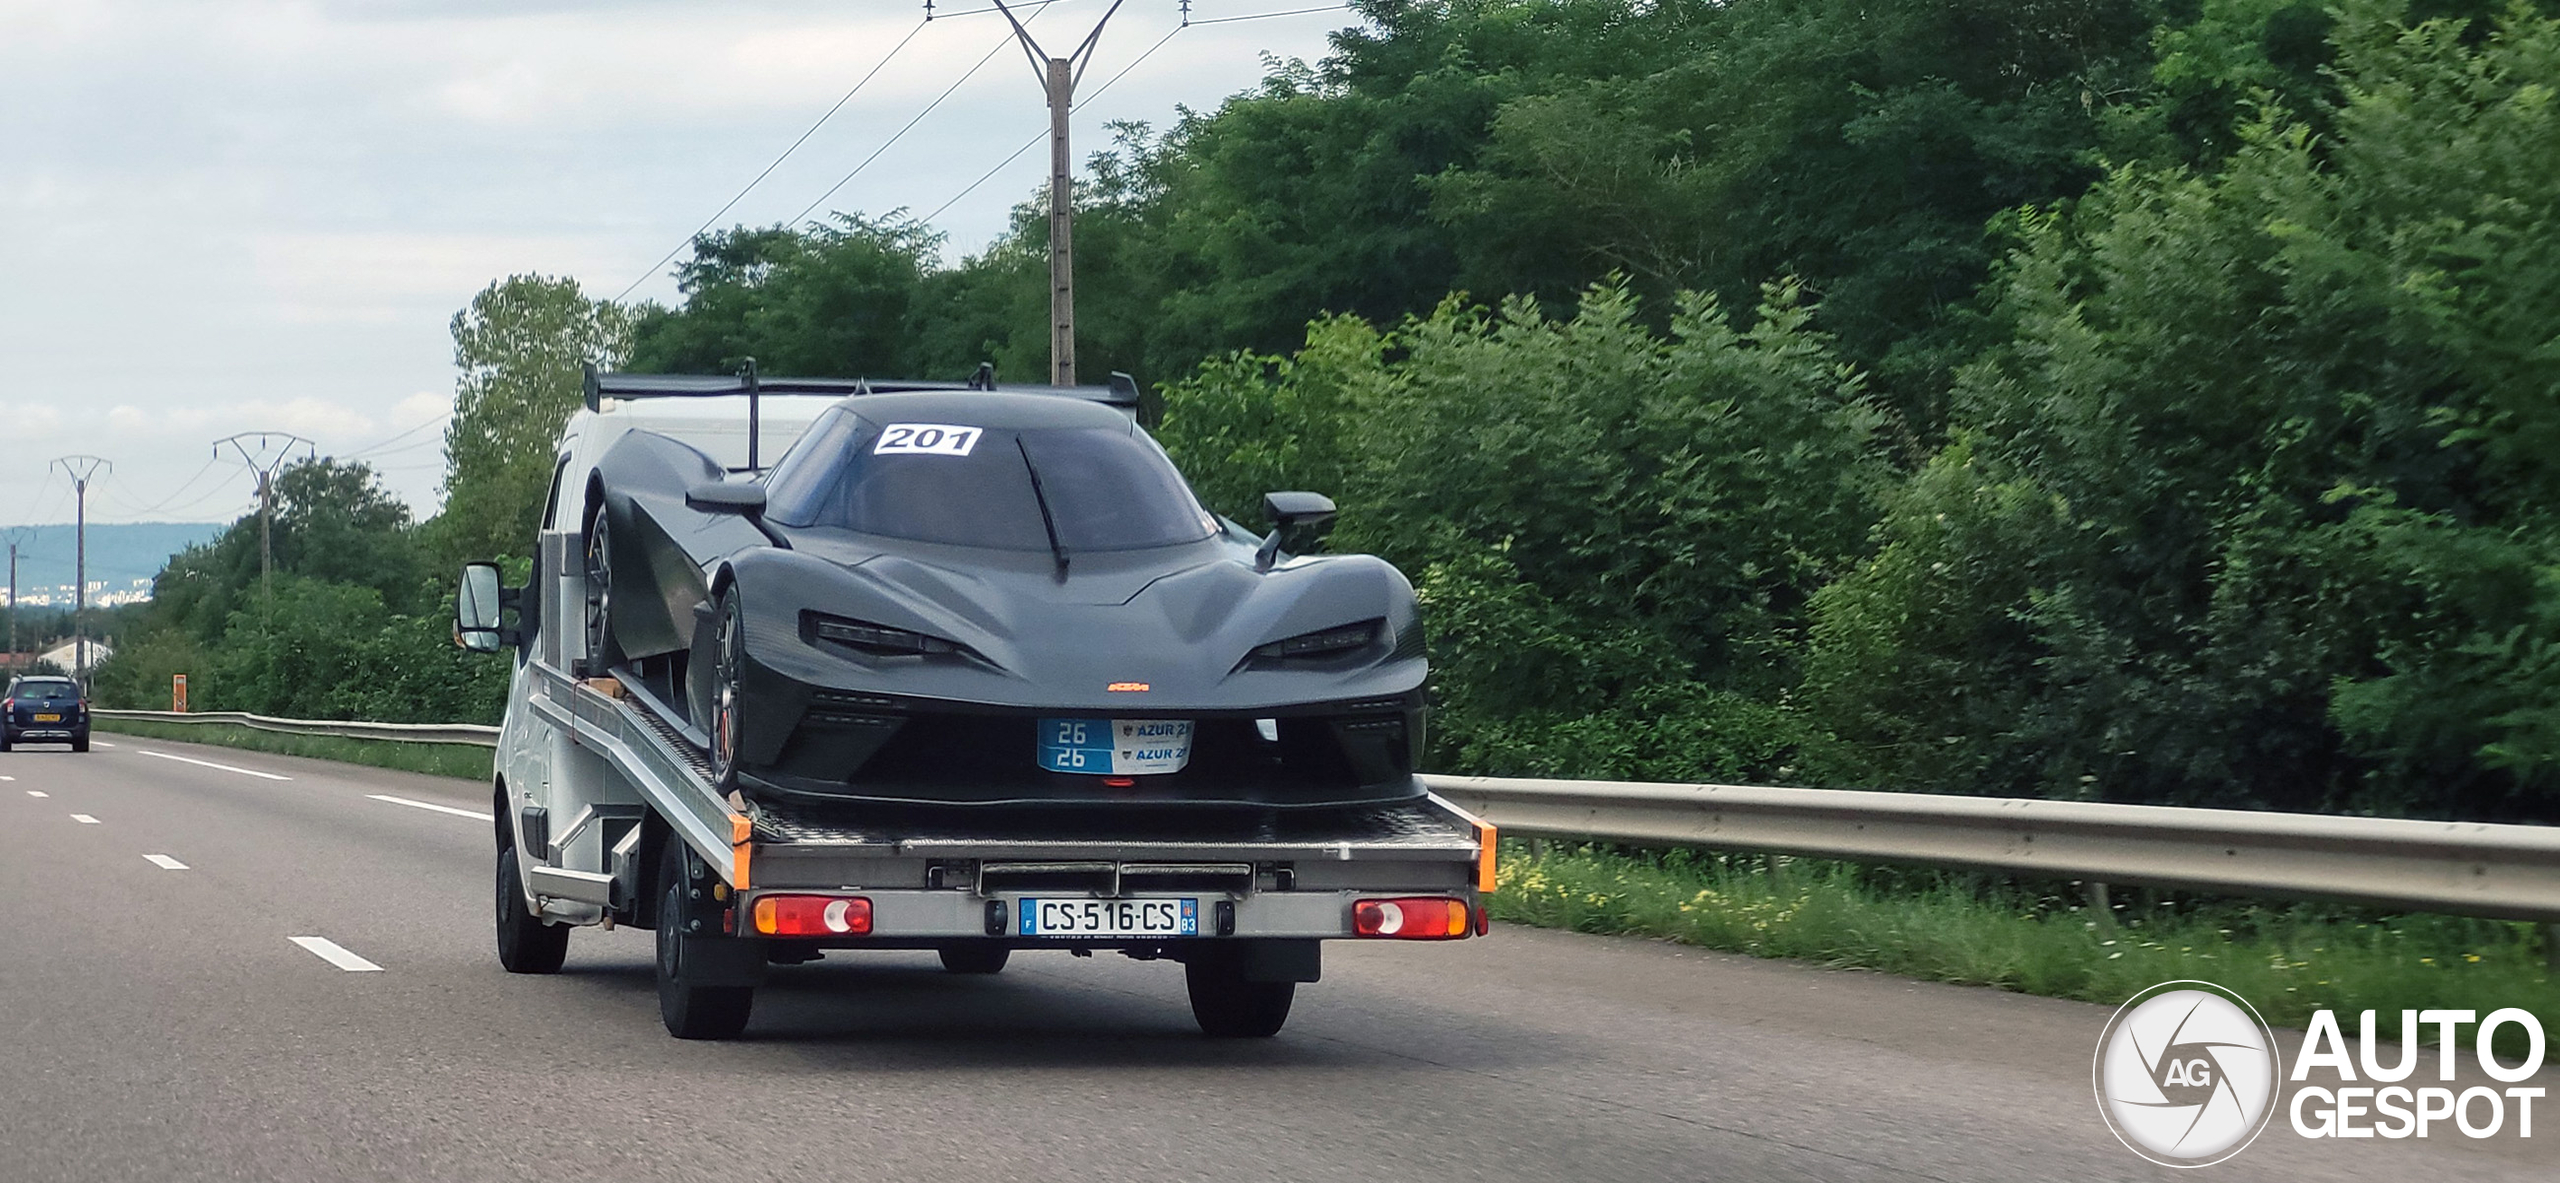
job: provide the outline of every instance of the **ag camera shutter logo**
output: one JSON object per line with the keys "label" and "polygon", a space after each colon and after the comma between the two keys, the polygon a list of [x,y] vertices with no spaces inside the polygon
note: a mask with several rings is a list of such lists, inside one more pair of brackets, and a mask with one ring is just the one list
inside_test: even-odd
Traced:
{"label": "ag camera shutter logo", "polygon": [[2120,1008],[2101,1036],[2092,1071],[2099,1108],[2111,1130],[2132,1151],[2157,1164],[2182,1168],[2208,1166],[2240,1153],[2263,1131],[2275,1111],[2281,1073],[2280,1056],[2269,1027],[2247,1001],[2215,984],[2177,980],[2144,990]]}

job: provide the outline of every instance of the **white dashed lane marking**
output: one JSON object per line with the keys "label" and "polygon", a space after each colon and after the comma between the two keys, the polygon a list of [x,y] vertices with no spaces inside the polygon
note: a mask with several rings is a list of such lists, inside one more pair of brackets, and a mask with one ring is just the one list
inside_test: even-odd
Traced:
{"label": "white dashed lane marking", "polygon": [[494,818],[488,813],[380,794],[368,794],[368,799],[482,821],[490,821]]}
{"label": "white dashed lane marking", "polygon": [[28,790],[26,794],[32,798],[45,798],[50,795],[42,791]]}
{"label": "white dashed lane marking", "polygon": [[72,819],[81,824],[102,824],[98,819],[90,815],[78,813],[70,814]]}
{"label": "white dashed lane marking", "polygon": [[294,936],[289,939],[295,944],[343,970],[350,972],[382,972],[382,967],[363,958],[325,938],[310,936]]}
{"label": "white dashed lane marking", "polygon": [[147,854],[142,857],[154,865],[165,870],[185,870],[189,869],[187,865],[169,856],[161,854]]}
{"label": "white dashed lane marking", "polygon": [[277,781],[289,781],[293,778],[279,774],[153,751],[137,749],[137,754]]}

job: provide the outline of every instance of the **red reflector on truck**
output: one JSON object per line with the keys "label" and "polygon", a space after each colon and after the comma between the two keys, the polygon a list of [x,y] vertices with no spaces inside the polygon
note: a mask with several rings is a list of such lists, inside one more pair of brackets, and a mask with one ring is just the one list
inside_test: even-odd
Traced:
{"label": "red reflector on truck", "polygon": [[1428,940],[1460,939],[1469,935],[1471,918],[1467,904],[1463,900],[1435,897],[1356,900],[1353,906],[1354,935],[1365,937]]}
{"label": "red reflector on truck", "polygon": [[756,899],[753,908],[754,927],[758,933],[766,936],[817,937],[868,935],[872,927],[872,904],[866,897],[798,895],[768,895]]}

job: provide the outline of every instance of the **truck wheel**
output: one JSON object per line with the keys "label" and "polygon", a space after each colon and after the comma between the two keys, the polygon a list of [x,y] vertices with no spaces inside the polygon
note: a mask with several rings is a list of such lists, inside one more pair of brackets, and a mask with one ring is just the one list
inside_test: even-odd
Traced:
{"label": "truck wheel", "polygon": [[724,792],[736,786],[741,738],[741,677],[744,636],[743,609],[735,586],[723,590],[718,601],[718,622],[715,637],[715,659],[710,686],[711,702],[707,730],[709,746],[707,754],[715,787]]}
{"label": "truck wheel", "polygon": [[938,950],[941,962],[946,971],[956,974],[991,975],[1001,972],[1009,960],[1010,949],[994,942],[969,942],[943,946]]}
{"label": "truck wheel", "polygon": [[1243,979],[1241,958],[1205,954],[1185,963],[1188,992],[1196,1022],[1205,1034],[1214,1038],[1260,1038],[1275,1035],[1285,1024],[1294,996],[1295,982],[1251,982]]}
{"label": "truck wheel", "polygon": [[523,893],[517,852],[512,846],[498,852],[495,891],[496,940],[500,963],[507,972],[522,974],[552,974],[562,969],[572,927],[548,922],[533,913]]}
{"label": "truck wheel", "polygon": [[682,960],[683,931],[688,913],[694,911],[687,893],[688,881],[683,842],[671,837],[662,864],[663,890],[655,933],[657,982],[662,1021],[670,1034],[683,1040],[726,1040],[742,1034],[750,1017],[754,990],[753,986],[702,986],[689,984]]}

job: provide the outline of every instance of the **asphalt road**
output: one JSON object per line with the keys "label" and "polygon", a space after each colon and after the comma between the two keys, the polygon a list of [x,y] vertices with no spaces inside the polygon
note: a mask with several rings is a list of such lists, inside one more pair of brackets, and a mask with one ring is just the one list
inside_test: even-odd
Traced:
{"label": "asphalt road", "polygon": [[[2106,1132],[2091,1100],[2088,1066],[2107,1008],[1608,939],[1515,929],[1449,947],[1330,946],[1322,984],[1302,988],[1290,1028],[1270,1042],[1210,1042],[1195,1033],[1176,968],[1106,956],[1020,955],[1000,978],[946,977],[925,954],[844,954],[775,975],[744,1041],[711,1045],[670,1040],[657,1023],[647,932],[579,932],[559,977],[506,976],[489,947],[487,803],[468,783],[163,741],[109,737],[87,756],[40,748],[0,755],[0,913],[0,1180],[1187,1180],[2103,1180],[2187,1177],[2136,1159]],[[2203,1173],[2225,1180],[2553,1179],[2560,1111],[2538,1109],[2536,1139],[2309,1142],[2279,1123],[2238,1158]]]}

